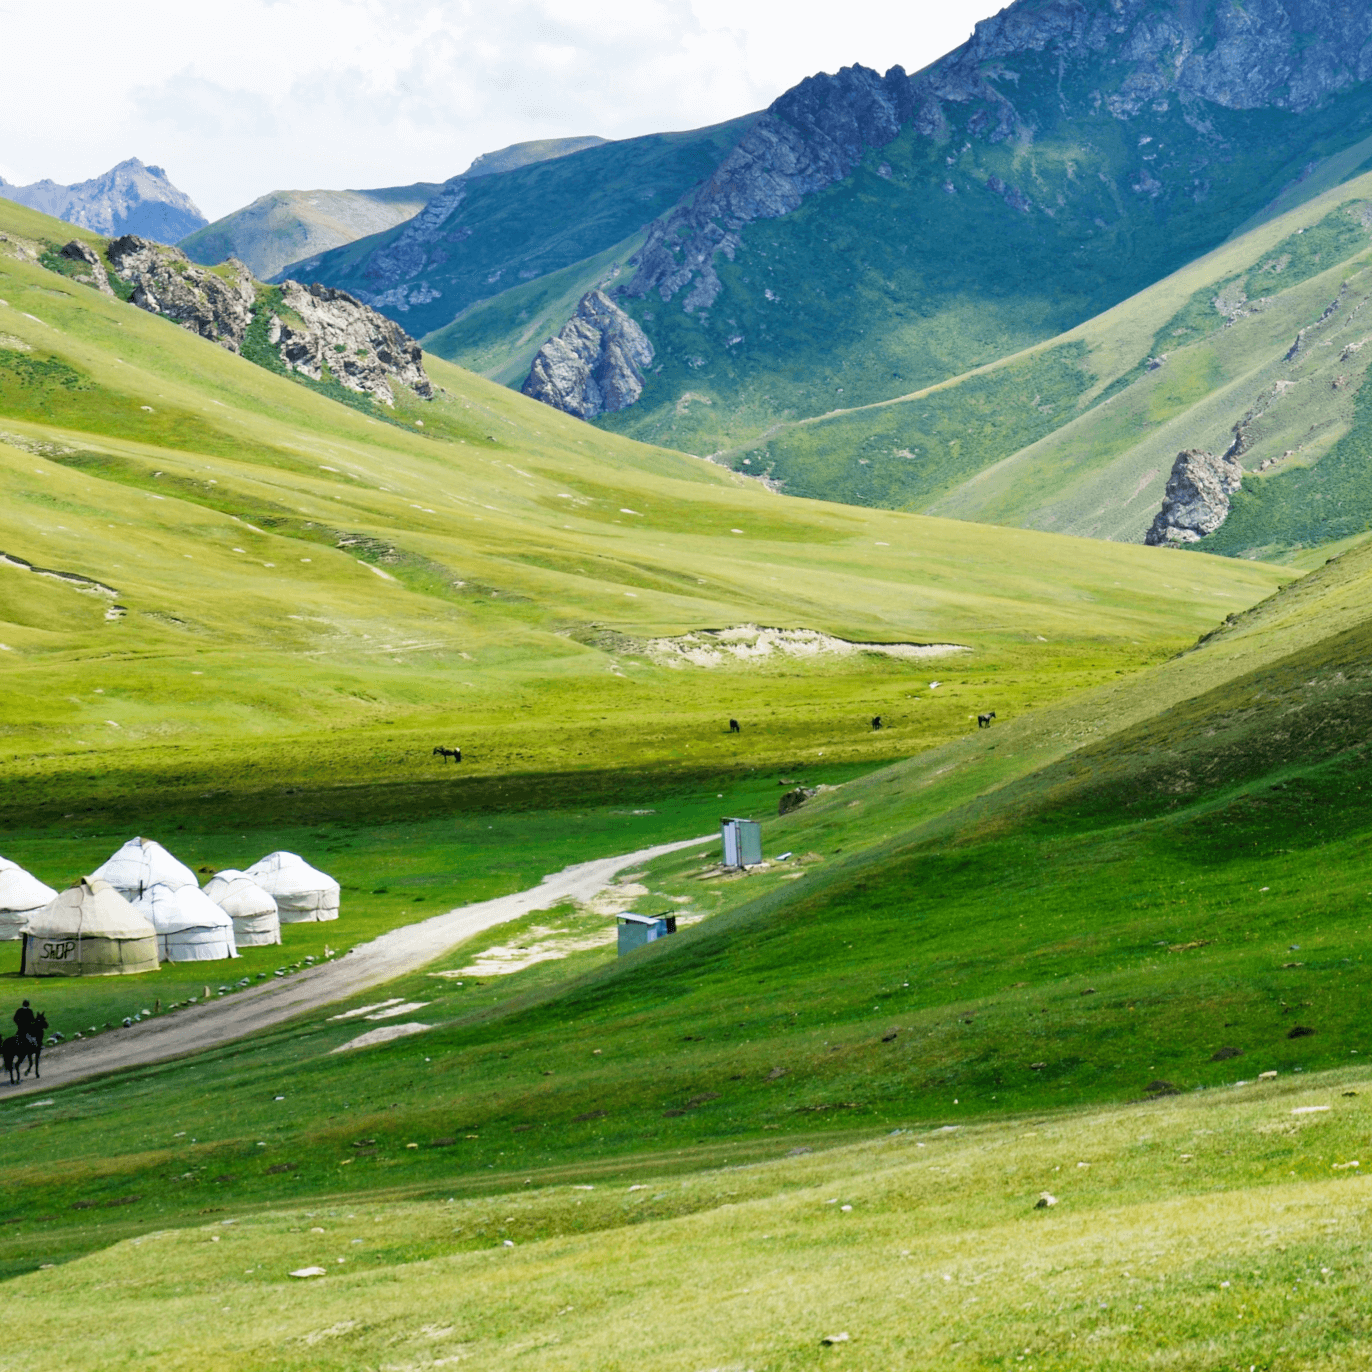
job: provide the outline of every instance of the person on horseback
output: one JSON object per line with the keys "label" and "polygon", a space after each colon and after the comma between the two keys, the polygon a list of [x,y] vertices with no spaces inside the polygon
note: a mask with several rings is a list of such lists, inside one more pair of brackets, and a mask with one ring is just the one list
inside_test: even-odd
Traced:
{"label": "person on horseback", "polygon": [[20,1008],[15,1011],[12,1017],[16,1027],[18,1037],[22,1040],[27,1040],[32,1031],[35,1019],[35,1013],[30,1007],[29,999],[24,999]]}

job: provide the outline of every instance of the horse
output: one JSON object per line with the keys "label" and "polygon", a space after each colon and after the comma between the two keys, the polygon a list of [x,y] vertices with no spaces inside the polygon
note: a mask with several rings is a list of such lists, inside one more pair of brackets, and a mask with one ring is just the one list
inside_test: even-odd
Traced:
{"label": "horse", "polygon": [[978,714],[978,728],[988,728],[996,717],[995,711],[985,713]]}
{"label": "horse", "polygon": [[26,1042],[22,1051],[22,1060],[28,1063],[24,1075],[28,1075],[31,1070],[36,1080],[41,1079],[39,1071],[39,1061],[43,1044],[43,1037],[48,1027],[48,1022],[44,1013],[39,1012],[36,1016],[31,1029],[26,1037]]}
{"label": "horse", "polygon": [[729,729],[731,733],[741,733],[740,723],[735,719],[729,719]]}
{"label": "horse", "polygon": [[462,759],[461,748],[449,748],[442,746],[438,746],[433,751],[433,756],[441,756],[445,761],[450,758],[456,763],[461,763]]}
{"label": "horse", "polygon": [[3,1065],[10,1084],[19,1084],[20,1080],[19,1066],[23,1055],[19,1035],[15,1034],[0,1040],[0,1056],[3,1060]]}
{"label": "horse", "polygon": [[876,715],[871,720],[871,727],[873,731],[881,730],[884,727],[881,715]]}
{"label": "horse", "polygon": [[19,1084],[21,1079],[20,1066],[27,1062],[36,1079],[41,1079],[38,1072],[43,1036],[48,1026],[45,1014],[40,1013],[35,1018],[31,1029],[24,1036],[17,1033],[0,1041],[0,1058],[8,1075],[10,1084]]}

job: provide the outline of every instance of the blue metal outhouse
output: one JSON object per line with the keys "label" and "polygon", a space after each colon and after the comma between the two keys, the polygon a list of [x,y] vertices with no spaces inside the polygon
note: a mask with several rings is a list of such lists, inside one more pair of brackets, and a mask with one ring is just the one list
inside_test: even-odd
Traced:
{"label": "blue metal outhouse", "polygon": [[653,941],[676,932],[676,919],[675,915],[648,916],[626,913],[619,916],[618,937],[618,955],[622,956]]}
{"label": "blue metal outhouse", "polygon": [[723,843],[723,866],[742,868],[762,864],[762,847],[759,823],[746,819],[725,817],[721,821],[721,827]]}

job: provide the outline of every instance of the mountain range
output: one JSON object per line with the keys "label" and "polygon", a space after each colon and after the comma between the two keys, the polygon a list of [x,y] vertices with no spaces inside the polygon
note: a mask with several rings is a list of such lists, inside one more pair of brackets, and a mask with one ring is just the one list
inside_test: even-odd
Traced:
{"label": "mountain range", "polygon": [[456,183],[504,172],[540,161],[554,159],[606,141],[595,136],[527,141],[476,157],[466,171],[444,183],[419,182],[410,185],[367,190],[277,190],[187,236],[177,244],[193,260],[210,266],[234,256],[246,264],[256,276],[266,281],[307,274],[316,269],[318,257],[333,248],[384,232],[413,218],[438,194]]}
{"label": "mountain range", "polygon": [[[1089,0],[1018,0],[952,53],[915,75],[853,67],[806,79],[763,111],[708,130],[611,142],[472,182],[454,180],[410,221],[321,255],[307,273],[387,312],[439,354],[518,389],[530,378],[537,354],[575,320],[589,291],[600,290],[644,335],[655,359],[638,383],[610,387],[634,403],[596,414],[594,424],[764,474],[790,492],[919,510],[1045,436],[1147,358],[1151,335],[1115,376],[1081,375],[1073,363],[1028,415],[982,439],[962,424],[955,470],[927,460],[933,440],[916,425],[891,428],[872,452],[850,453],[850,432],[824,416],[896,403],[957,381],[960,396],[1002,384],[1011,359],[1070,334],[1249,230],[1350,179],[1372,155],[1370,18],[1323,0],[1304,6]],[[1112,536],[1141,538],[1163,497],[1166,469],[1147,488],[1153,508],[1123,522]],[[585,414],[584,395],[553,402]]]}
{"label": "mountain range", "polygon": [[109,237],[132,233],[170,244],[204,226],[208,222],[191,199],[171,183],[164,169],[130,157],[96,178],[70,185],[61,185],[46,179],[24,186],[13,185],[0,176],[0,196]]}
{"label": "mountain range", "polygon": [[1215,0],[1017,0],[954,51],[917,74],[852,67],[807,78],[763,110],[708,129],[614,141],[577,137],[516,145],[482,157],[449,181],[367,191],[276,192],[184,239],[187,256],[209,264],[237,256],[261,279],[302,279],[347,292],[422,338],[426,349],[608,430],[710,458],[792,494],[1133,540],[1146,537],[1275,557],[1372,528],[1372,490],[1361,481],[1361,283],[1372,220],[1372,18],[1321,0],[1296,8],[1265,0],[1240,12]]}

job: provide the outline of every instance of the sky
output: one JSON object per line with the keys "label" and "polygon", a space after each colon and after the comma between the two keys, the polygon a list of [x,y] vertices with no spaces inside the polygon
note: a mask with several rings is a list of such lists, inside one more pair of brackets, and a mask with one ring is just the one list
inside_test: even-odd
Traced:
{"label": "sky", "polygon": [[915,71],[967,39],[975,22],[1002,7],[985,0],[594,0],[240,0],[233,6],[130,0],[112,10],[107,0],[67,0],[57,9],[27,0],[0,0],[0,32],[5,33],[5,119],[0,127],[0,175],[20,185],[46,177],[65,184],[93,177],[129,156],[161,166],[212,221],[276,188],[359,188],[445,180],[483,153],[528,139],[587,134],[611,138],[705,126],[763,107],[806,75],[858,62],[883,71],[896,63]]}

